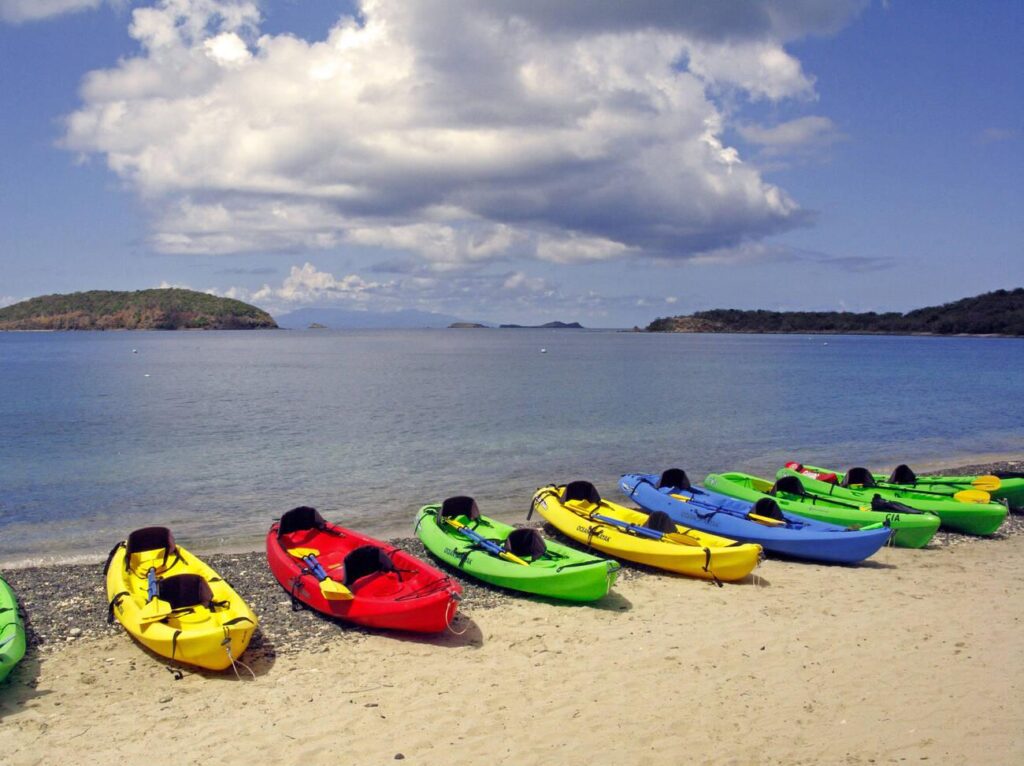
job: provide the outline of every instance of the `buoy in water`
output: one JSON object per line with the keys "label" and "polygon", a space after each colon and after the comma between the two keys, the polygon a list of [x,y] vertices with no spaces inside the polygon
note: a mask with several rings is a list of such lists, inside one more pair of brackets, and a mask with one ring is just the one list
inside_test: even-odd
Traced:
{"label": "buoy in water", "polygon": [[545,348],[541,348],[540,351],[540,353],[547,353],[547,349]]}

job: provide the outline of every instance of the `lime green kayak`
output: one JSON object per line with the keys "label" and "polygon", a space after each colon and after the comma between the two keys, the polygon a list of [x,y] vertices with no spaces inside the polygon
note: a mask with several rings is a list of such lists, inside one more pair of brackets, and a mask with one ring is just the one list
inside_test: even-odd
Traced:
{"label": "lime green kayak", "polygon": [[26,648],[26,639],[24,625],[20,615],[16,598],[14,592],[4,580],[0,577],[0,681],[4,680],[12,669],[24,656]]}
{"label": "lime green kayak", "polygon": [[[872,478],[878,487],[913,491],[946,496],[952,496],[959,492],[982,490],[988,492],[992,499],[1003,503],[1012,509],[1024,508],[1024,473],[999,471],[990,474],[969,476],[918,476],[908,465],[899,465],[888,476],[880,473],[871,473]],[[800,466],[806,471],[835,476],[839,484],[845,480],[845,474],[811,466]],[[787,467],[797,470],[796,465],[787,463]]]}
{"label": "lime green kayak", "polygon": [[487,583],[508,589],[570,601],[594,601],[606,595],[616,579],[620,566],[618,562],[600,558],[541,537],[537,530],[530,528],[518,529],[481,515],[473,498],[453,497],[443,503],[424,506],[417,515],[415,532],[428,551],[443,562]]}
{"label": "lime green kayak", "polygon": [[940,521],[937,516],[908,509],[904,511],[874,510],[871,503],[853,502],[804,489],[797,478],[775,483],[761,478],[737,472],[710,474],[703,483],[706,488],[719,493],[754,503],[765,497],[772,497],[783,511],[835,524],[865,529],[886,524],[894,531],[893,544],[903,547],[918,548],[926,546],[938,529]]}
{"label": "lime green kayak", "polygon": [[[817,495],[823,495],[846,502],[878,505],[874,498],[880,498],[885,502],[917,511],[933,513],[938,516],[943,528],[978,535],[989,535],[994,533],[1006,519],[1009,510],[1003,504],[995,502],[961,502],[953,497],[908,489],[895,488],[891,485],[880,486],[876,484],[871,473],[865,468],[854,468],[838,478],[838,483],[810,477],[804,473],[787,468],[778,470],[776,478],[792,477],[801,482],[805,491]],[[971,490],[959,494],[988,498],[987,493]]]}

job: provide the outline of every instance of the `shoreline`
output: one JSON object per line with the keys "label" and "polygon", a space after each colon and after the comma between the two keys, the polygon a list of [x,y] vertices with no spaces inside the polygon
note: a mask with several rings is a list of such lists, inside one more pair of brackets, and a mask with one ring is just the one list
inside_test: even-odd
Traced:
{"label": "shoreline", "polygon": [[[994,453],[959,453],[942,457],[929,457],[910,461],[911,466],[920,474],[979,474],[994,470],[1024,471],[1024,459],[1019,452],[1012,453],[998,452]],[[85,553],[63,554],[16,554],[7,559],[0,550],[0,572],[36,568],[75,566],[85,566],[102,562],[107,554],[105,549]],[[203,557],[222,555],[240,555],[263,551],[265,531],[249,537],[227,540],[219,544],[209,545],[183,535],[180,540],[186,547]],[[396,520],[374,528],[360,526],[361,530],[379,539],[407,539],[409,524]],[[525,521],[518,509],[521,504],[510,502],[507,508],[494,506],[488,508],[488,514],[506,523],[521,524]],[[896,464],[878,464],[874,469],[889,472]],[[609,477],[604,483],[611,485],[617,482],[618,477]],[[413,518],[416,509],[411,509],[409,519]]]}

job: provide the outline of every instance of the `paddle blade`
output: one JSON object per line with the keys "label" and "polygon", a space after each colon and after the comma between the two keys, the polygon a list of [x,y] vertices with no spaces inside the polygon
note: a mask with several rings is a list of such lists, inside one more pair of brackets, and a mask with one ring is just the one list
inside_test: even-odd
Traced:
{"label": "paddle blade", "polygon": [[515,563],[525,566],[529,566],[528,562],[517,556],[508,551],[504,551],[499,554],[502,558]]}
{"label": "paddle blade", "polygon": [[980,503],[982,504],[990,502],[991,498],[990,494],[986,491],[978,489],[971,489],[957,492],[953,495],[954,499],[962,503]]}
{"label": "paddle blade", "polygon": [[683,495],[677,494],[670,494],[669,496],[674,499],[676,499],[682,502],[689,502],[691,498]]}
{"label": "paddle blade", "polygon": [[971,483],[974,488],[979,490],[983,490],[988,492],[992,492],[1000,489],[1002,483],[999,477],[992,475],[982,475],[975,478]]}
{"label": "paddle blade", "polygon": [[344,600],[350,600],[354,598],[354,595],[346,586],[339,582],[331,579],[326,579],[319,582],[321,592],[327,600],[335,601]]}
{"label": "paddle blade", "polygon": [[157,598],[153,598],[146,603],[141,610],[139,618],[140,624],[147,624],[161,620],[169,616],[172,610],[170,603],[161,600]]}
{"label": "paddle blade", "polygon": [[751,513],[747,515],[749,519],[758,523],[769,526],[784,526],[787,522],[757,514]]}
{"label": "paddle blade", "polygon": [[287,548],[288,553],[293,556],[301,559],[310,555],[317,556],[321,555],[319,549],[304,547]]}

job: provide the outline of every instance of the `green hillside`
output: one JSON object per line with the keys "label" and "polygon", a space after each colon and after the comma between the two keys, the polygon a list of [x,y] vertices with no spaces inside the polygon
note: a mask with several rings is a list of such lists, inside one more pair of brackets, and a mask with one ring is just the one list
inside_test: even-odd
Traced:
{"label": "green hillside", "polygon": [[1000,290],[938,306],[922,308],[906,313],[798,312],[722,309],[697,312],[691,315],[655,319],[646,329],[652,332],[737,332],[741,333],[932,334],[942,335],[959,334],[1024,336],[1024,287],[1011,290]]}
{"label": "green hillside", "polygon": [[97,291],[41,296],[0,309],[0,330],[98,330],[131,329],[170,330],[185,329],[239,329],[276,328],[277,324],[271,316],[259,308],[240,301],[179,288],[133,291]]}

